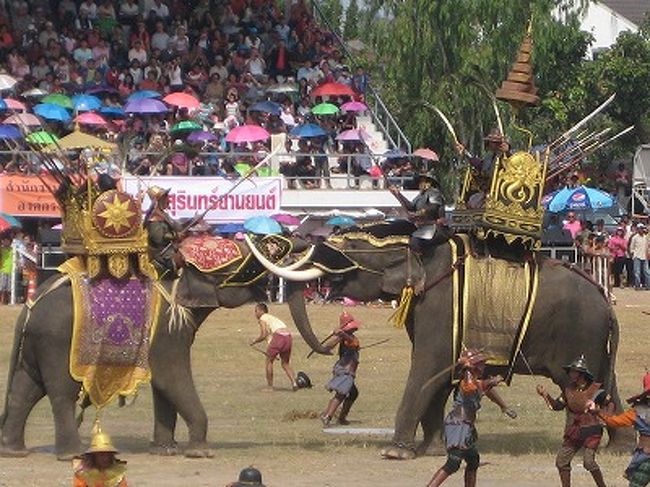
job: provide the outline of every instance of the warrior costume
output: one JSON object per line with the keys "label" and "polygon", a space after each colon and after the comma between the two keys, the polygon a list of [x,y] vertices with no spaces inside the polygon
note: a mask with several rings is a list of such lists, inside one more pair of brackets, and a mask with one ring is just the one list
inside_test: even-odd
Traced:
{"label": "warrior costume", "polygon": [[629,482],[629,487],[644,487],[650,484],[650,372],[643,377],[644,392],[627,400],[627,402],[634,406],[620,415],[610,415],[600,412],[599,413],[600,418],[610,427],[618,427],[633,426],[638,434],[638,440],[631,461],[625,471],[625,475]]}
{"label": "warrior costume", "polygon": [[461,367],[461,379],[456,387],[452,409],[444,419],[444,433],[447,452],[447,461],[434,475],[427,487],[438,487],[451,475],[460,469],[462,460],[466,461],[465,478],[465,487],[475,487],[480,458],[476,445],[477,435],[475,424],[477,413],[481,406],[480,401],[484,395],[500,407],[503,412],[513,419],[517,416],[515,412],[508,408],[493,388],[503,380],[500,376],[481,380],[487,358],[483,353],[477,350],[468,349],[463,352],[456,363]]}
{"label": "warrior costume", "polygon": [[585,378],[586,384],[570,383],[563,388],[561,396],[554,399],[547,394],[543,396],[549,408],[555,411],[566,410],[566,421],[562,444],[556,456],[556,464],[563,487],[570,487],[571,460],[580,449],[584,447],[583,465],[585,469],[591,473],[597,486],[601,487],[605,485],[600,468],[595,459],[596,451],[601,441],[603,428],[601,422],[598,417],[587,410],[587,401],[594,401],[601,395],[600,384],[594,383],[593,374],[589,371],[584,355],[580,357],[570,364],[563,367],[568,374],[571,370],[579,372]]}
{"label": "warrior costume", "polygon": [[359,364],[359,356],[360,344],[359,340],[354,334],[358,329],[360,325],[349,313],[345,312],[340,315],[340,326],[333,334],[336,341],[332,347],[339,343],[339,357],[332,370],[333,376],[326,386],[327,390],[335,393],[335,397],[331,399],[325,412],[320,416],[324,425],[328,426],[333,414],[342,402],[342,405],[338,420],[339,424],[348,424],[347,416],[353,404],[358,397],[359,393],[355,383],[356,371]]}
{"label": "warrior costume", "polygon": [[165,190],[154,185],[147,191],[152,201],[151,206],[145,217],[145,224],[148,234],[151,258],[163,272],[170,271],[175,277],[177,269],[175,258],[177,254],[177,249],[175,245],[178,236],[179,226],[164,210],[159,204],[163,199],[168,197],[169,189]]}
{"label": "warrior costume", "polygon": [[[73,487],[127,487],[127,483],[125,475],[126,471],[126,462],[117,459],[113,456],[118,453],[117,449],[113,445],[109,436],[101,431],[98,423],[96,423],[93,430],[94,431],[89,449],[79,458],[73,459],[73,468],[74,472]],[[113,455],[112,464],[105,468],[97,468],[92,460],[92,456],[100,453],[108,453]]]}

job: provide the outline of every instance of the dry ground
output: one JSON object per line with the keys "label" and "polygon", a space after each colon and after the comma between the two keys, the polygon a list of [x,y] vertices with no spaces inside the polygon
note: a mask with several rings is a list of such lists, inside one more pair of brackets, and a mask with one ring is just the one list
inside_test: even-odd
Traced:
{"label": "dry ground", "polygon": [[[258,332],[251,305],[232,311],[216,311],[201,328],[193,350],[195,380],[210,420],[209,439],[215,451],[214,459],[192,460],[181,457],[155,457],[146,453],[152,432],[152,410],[149,389],[143,386],[135,404],[127,408],[108,407],[102,422],[129,465],[130,486],[222,486],[236,478],[240,469],[251,464],[263,470],[265,483],[270,487],[313,486],[423,486],[445,459],[428,457],[405,463],[381,460],[377,450],[387,442],[383,437],[324,434],[317,419],[282,420],[289,415],[299,416],[321,411],[330,396],[322,386],[328,379],[333,358],[316,356],[306,360],[307,346],[297,337],[293,362],[296,370],[304,370],[311,376],[315,388],[290,393],[287,380],[278,367],[275,393],[264,392],[263,356],[249,349],[246,342]],[[483,466],[479,473],[479,486],[550,486],[559,484],[554,467],[554,451],[559,444],[564,416],[547,410],[534,392],[535,378],[518,377],[510,388],[501,389],[503,397],[520,413],[514,422],[502,416],[489,401],[485,401],[478,427]],[[405,333],[386,324],[390,309],[359,307],[350,310],[364,324],[359,334],[363,344],[390,337],[389,343],[363,351],[358,383],[361,395],[350,416],[356,428],[391,428],[409,364],[409,344]],[[53,449],[53,422],[48,402],[43,400],[33,412],[27,427],[27,443],[33,454],[23,459],[0,459],[0,486],[66,486],[71,484],[70,464],[54,460]],[[650,311],[650,294],[619,291],[616,309],[622,329],[617,370],[623,398],[638,390],[650,347],[650,317],[641,311]],[[0,344],[0,394],[3,398],[17,306],[0,308],[0,328],[5,337]],[[627,486],[621,475],[629,457],[603,452],[598,456],[609,486]],[[337,321],[340,306],[310,306],[309,311],[319,336],[325,336]],[[575,486],[593,485],[589,476],[578,464],[574,470]],[[287,306],[273,306],[271,311],[291,323]],[[83,442],[88,443],[91,422],[89,418],[82,426]],[[451,487],[462,485],[462,475],[456,475],[446,483]],[[178,440],[186,440],[185,425],[179,421]]]}

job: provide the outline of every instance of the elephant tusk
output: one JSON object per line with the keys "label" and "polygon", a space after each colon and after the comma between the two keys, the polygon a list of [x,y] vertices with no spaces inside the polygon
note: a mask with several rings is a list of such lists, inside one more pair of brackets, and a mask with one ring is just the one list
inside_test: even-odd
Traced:
{"label": "elephant tusk", "polygon": [[248,235],[245,235],[245,240],[251,252],[266,269],[272,273],[287,280],[292,281],[304,282],[313,280],[321,277],[326,274],[321,270],[314,267],[304,270],[287,270],[274,264],[264,257],[261,253],[255,246]]}
{"label": "elephant tusk", "polygon": [[283,269],[292,271],[301,267],[308,262],[312,255],[315,249],[315,245],[311,245],[303,257],[302,257],[295,262],[289,265],[283,267]]}

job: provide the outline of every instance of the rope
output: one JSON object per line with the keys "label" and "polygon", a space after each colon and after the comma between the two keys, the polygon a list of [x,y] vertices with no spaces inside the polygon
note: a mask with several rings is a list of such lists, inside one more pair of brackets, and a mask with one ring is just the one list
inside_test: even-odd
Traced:
{"label": "rope", "polygon": [[404,328],[410,309],[414,294],[414,290],[412,286],[408,285],[402,289],[399,305],[391,316],[390,315],[389,321],[393,323],[394,327],[399,328]]}

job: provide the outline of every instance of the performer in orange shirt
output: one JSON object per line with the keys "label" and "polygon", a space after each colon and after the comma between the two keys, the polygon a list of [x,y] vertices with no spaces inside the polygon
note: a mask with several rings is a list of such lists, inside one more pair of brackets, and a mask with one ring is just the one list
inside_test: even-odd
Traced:
{"label": "performer in orange shirt", "polygon": [[117,450],[113,445],[110,438],[107,434],[103,433],[97,421],[93,429],[93,434],[90,447],[82,456],[73,460],[73,468],[74,472],[73,487],[127,487],[127,483],[125,475],[126,471],[126,462],[120,460],[116,458]]}

